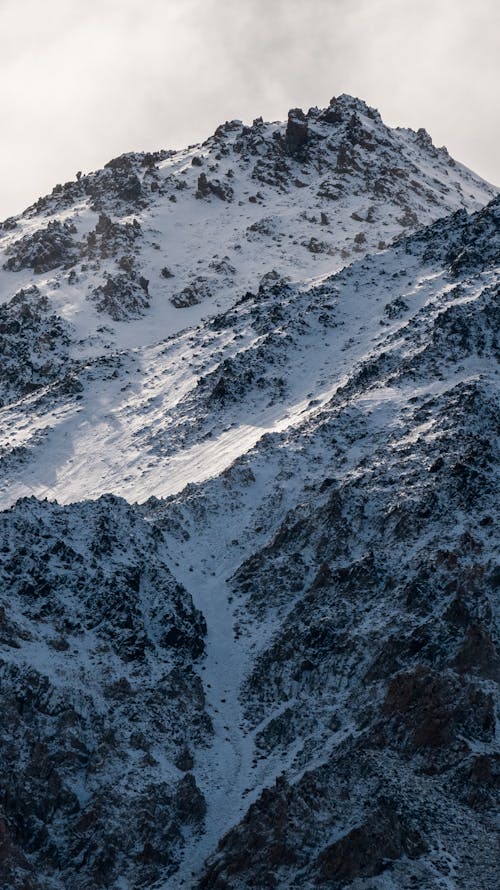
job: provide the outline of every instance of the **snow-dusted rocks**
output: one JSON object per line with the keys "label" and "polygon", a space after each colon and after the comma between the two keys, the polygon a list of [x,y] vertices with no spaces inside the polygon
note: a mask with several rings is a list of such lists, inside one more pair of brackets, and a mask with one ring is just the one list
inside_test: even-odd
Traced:
{"label": "snow-dusted rocks", "polygon": [[2,855],[0,859],[1,886],[50,888],[62,880],[66,888],[111,886],[124,879],[141,886],[176,870],[186,836],[202,827],[206,806],[192,772],[192,747],[209,743],[212,727],[204,706],[203,687],[193,668],[204,652],[205,620],[167,568],[161,534],[123,501],[109,496],[98,501],[64,508],[31,499],[0,515],[0,587],[1,759]]}
{"label": "snow-dusted rocks", "polygon": [[32,235],[28,234],[13,242],[6,251],[8,258],[4,264],[5,270],[17,272],[26,269],[30,269],[37,275],[61,267],[72,266],[76,261],[78,254],[73,236],[76,232],[76,228],[73,224],[66,222],[62,223],[57,219],[49,222],[46,227],[35,231]]}
{"label": "snow-dusted rocks", "polygon": [[48,299],[42,295],[35,284],[19,291],[6,303],[0,306],[0,350],[2,358],[0,366],[0,406],[38,390],[41,386],[60,381],[71,365],[68,348],[71,341],[71,329],[61,318],[51,311]]}
{"label": "snow-dusted rocks", "polygon": [[[350,452],[340,442],[354,419],[341,409],[308,431],[308,453],[324,457],[315,469],[304,457],[289,461],[289,469],[304,467],[311,476],[295,506],[265,545],[242,563],[229,583],[235,601],[240,635],[254,644],[253,667],[242,685],[241,700],[248,729],[256,741],[250,773],[260,777],[285,764],[284,777],[264,789],[243,820],[221,842],[199,887],[296,886],[350,886],[354,880],[372,879],[355,887],[385,887],[389,869],[393,887],[437,886],[439,871],[449,872],[451,860],[459,887],[476,878],[485,887],[495,886],[494,844],[488,837],[495,791],[494,697],[500,674],[500,657],[493,614],[498,580],[492,527],[498,428],[491,392],[478,385],[451,388],[438,399],[416,400],[413,416],[399,417],[411,431],[425,419],[427,429],[416,452],[411,432],[404,446],[396,424],[392,434],[365,420],[355,437],[365,456],[348,470],[342,468]],[[257,642],[269,626],[275,628],[267,646]],[[463,826],[467,823],[470,846],[464,845]],[[482,856],[470,863],[477,842]],[[434,841],[438,824],[441,848]],[[482,446],[474,451],[480,429]]]}

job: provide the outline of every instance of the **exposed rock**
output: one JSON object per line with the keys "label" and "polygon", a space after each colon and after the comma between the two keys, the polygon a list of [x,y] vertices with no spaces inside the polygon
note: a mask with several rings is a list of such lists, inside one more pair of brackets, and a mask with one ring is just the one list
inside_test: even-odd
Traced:
{"label": "exposed rock", "polygon": [[399,676],[391,681],[383,707],[384,714],[396,720],[400,747],[415,751],[421,749],[448,748],[470,733],[476,738],[489,740],[492,736],[494,722],[492,696],[471,684],[457,684],[453,679],[437,675],[419,665],[413,672]]}
{"label": "exposed rock", "polygon": [[376,811],[359,826],[354,828],[346,835],[325,849],[318,858],[319,874],[317,881],[318,885],[345,886],[360,877],[371,877],[381,873],[391,865],[391,861],[406,856],[410,859],[414,859],[422,855],[426,850],[426,846],[418,831],[404,824],[393,807],[389,802],[385,807]]}
{"label": "exposed rock", "polygon": [[133,268],[128,274],[108,275],[105,283],[94,290],[90,298],[96,305],[98,311],[107,313],[114,321],[121,321],[142,315],[149,306],[149,302],[147,298],[148,282],[144,277],[138,276]]}
{"label": "exposed rock", "polygon": [[84,181],[85,192],[91,197],[93,210],[100,211],[112,203],[117,210],[139,208],[147,205],[148,199],[144,193],[138,173],[138,169],[140,162],[138,156],[131,153],[122,155],[108,162],[103,170],[91,177],[86,177]]}
{"label": "exposed rock", "polygon": [[[51,874],[63,864],[65,886],[106,888],[124,877],[141,887],[175,872],[186,833],[195,825],[201,830],[206,805],[191,773],[178,781],[164,780],[156,755],[189,770],[193,760],[182,739],[189,737],[194,744],[204,744],[212,728],[205,711],[203,689],[191,665],[203,653],[204,620],[167,570],[161,537],[144,521],[137,510],[110,496],[99,501],[66,508],[33,500],[20,501],[14,510],[0,514],[0,588],[5,594],[4,613],[16,614],[18,637],[28,627],[43,663],[58,667],[55,672],[31,667],[29,656],[1,661],[1,700],[4,719],[1,733],[0,836],[3,852],[0,874],[15,887],[50,888]],[[65,645],[53,648],[53,628],[65,631]]]}
{"label": "exposed rock", "polygon": [[206,175],[203,171],[198,177],[198,181],[196,195],[197,198],[206,198],[213,194],[221,200],[229,202],[232,201],[233,195],[233,189],[227,183],[223,183],[219,180],[208,180]]}
{"label": "exposed rock", "polygon": [[210,282],[206,277],[198,276],[189,284],[171,298],[171,303],[177,308],[186,308],[200,303],[205,299],[211,296],[212,290]]}
{"label": "exposed rock", "polygon": [[71,330],[68,324],[52,311],[49,301],[35,285],[25,289],[21,289],[10,301],[0,307],[0,349],[2,356],[0,367],[0,405],[35,391],[48,384],[53,383],[70,370],[73,363],[69,356],[69,347],[71,340]]}
{"label": "exposed rock", "polygon": [[309,133],[307,119],[303,112],[299,107],[288,111],[288,119],[286,131],[286,143],[289,153],[293,156],[303,156],[308,140]]}
{"label": "exposed rock", "polygon": [[178,755],[176,759],[175,764],[179,770],[184,772],[188,772],[192,770],[194,765],[194,759],[192,754],[186,744],[181,750]]}
{"label": "exposed rock", "polygon": [[497,648],[488,631],[480,625],[472,624],[468,629],[460,649],[454,661],[454,667],[460,673],[467,673],[484,677],[500,683],[500,657]]}
{"label": "exposed rock", "polygon": [[38,230],[15,241],[7,248],[8,259],[4,264],[4,269],[15,272],[24,269],[31,268],[35,274],[40,274],[62,266],[66,268],[71,267],[76,261],[79,255],[78,247],[74,238],[76,227],[70,222],[61,223],[57,220],[50,221],[46,228]]}

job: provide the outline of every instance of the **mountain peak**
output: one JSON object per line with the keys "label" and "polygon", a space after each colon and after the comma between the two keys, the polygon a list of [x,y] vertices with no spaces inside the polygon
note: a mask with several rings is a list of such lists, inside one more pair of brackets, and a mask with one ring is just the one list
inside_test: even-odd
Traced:
{"label": "mountain peak", "polygon": [[500,198],[498,191],[435,146],[425,130],[390,129],[363,101],[342,94],[321,110],[292,108],[283,122],[225,122],[206,141],[179,151],[128,152],[54,190],[0,227],[0,705],[6,718],[0,727],[0,885],[18,890],[154,888],[343,887],[366,889],[496,887],[494,700],[500,660],[495,612],[498,449]]}

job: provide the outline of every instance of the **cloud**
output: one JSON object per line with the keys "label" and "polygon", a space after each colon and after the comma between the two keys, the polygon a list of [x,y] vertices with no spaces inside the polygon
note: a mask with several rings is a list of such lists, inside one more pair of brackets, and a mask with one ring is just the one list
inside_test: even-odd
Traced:
{"label": "cloud", "polygon": [[76,169],[91,170],[125,150],[177,147],[205,138],[221,120],[236,117],[248,120],[260,114],[272,119],[282,118],[289,107],[323,104],[334,94],[349,91],[376,106],[390,125],[426,126],[438,144],[446,143],[451,152],[486,177],[499,182],[497,95],[499,57],[500,7],[495,0],[324,0],[115,0],[1,0],[0,5],[0,106],[2,114],[0,217],[18,211],[57,182],[72,177]]}

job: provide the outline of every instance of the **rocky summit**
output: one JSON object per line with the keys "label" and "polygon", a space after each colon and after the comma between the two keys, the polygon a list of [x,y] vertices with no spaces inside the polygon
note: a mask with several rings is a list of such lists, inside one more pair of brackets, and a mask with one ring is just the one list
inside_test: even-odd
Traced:
{"label": "rocky summit", "polygon": [[95,173],[81,173],[0,226],[0,885],[4,890],[316,890],[495,890],[499,876],[495,826],[500,780],[500,757],[496,735],[500,665],[498,598],[500,192],[435,145],[425,130],[389,129],[376,110],[344,94],[322,109],[291,109],[285,122],[225,122],[203,143],[181,151],[123,154]]}

